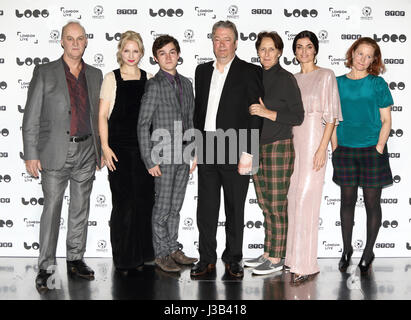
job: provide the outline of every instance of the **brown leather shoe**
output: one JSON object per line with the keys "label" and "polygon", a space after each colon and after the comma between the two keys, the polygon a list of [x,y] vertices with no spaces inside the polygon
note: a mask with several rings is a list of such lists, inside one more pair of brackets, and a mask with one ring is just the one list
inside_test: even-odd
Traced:
{"label": "brown leather shoe", "polygon": [[155,261],[156,265],[162,270],[166,272],[177,272],[181,271],[181,269],[174,261],[170,256],[170,255],[167,256],[155,259]]}
{"label": "brown leather shoe", "polygon": [[190,274],[190,275],[195,277],[197,276],[201,276],[211,272],[215,270],[215,264],[210,264],[200,261],[191,269]]}
{"label": "brown leather shoe", "polygon": [[232,262],[230,263],[225,263],[225,266],[227,270],[232,277],[239,278],[243,278],[244,274],[244,270],[240,263],[238,262]]}
{"label": "brown leather shoe", "polygon": [[197,258],[193,258],[187,257],[184,253],[184,252],[179,249],[174,252],[170,254],[171,258],[176,262],[183,265],[189,265],[193,264],[199,260]]}

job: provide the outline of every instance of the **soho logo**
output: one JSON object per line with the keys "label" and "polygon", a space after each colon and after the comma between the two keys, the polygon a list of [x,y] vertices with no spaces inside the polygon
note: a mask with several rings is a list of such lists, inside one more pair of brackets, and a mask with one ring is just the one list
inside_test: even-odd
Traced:
{"label": "soho logo", "polygon": [[5,81],[1,81],[0,84],[0,89],[5,90],[7,87],[7,83]]}
{"label": "soho logo", "polygon": [[403,34],[400,35],[394,34],[391,35],[385,34],[380,37],[378,37],[375,33],[374,35],[374,39],[376,42],[380,42],[381,40],[384,42],[389,42],[389,41],[393,42],[397,42],[397,40],[402,43],[406,41],[407,37]]}
{"label": "soho logo", "polygon": [[395,248],[395,243],[376,243],[375,247],[378,248],[384,248],[388,249]]}
{"label": "soho logo", "polygon": [[3,176],[1,174],[0,177],[0,182],[4,181],[5,182],[7,183],[11,181],[11,176],[7,174]]}
{"label": "soho logo", "polygon": [[182,9],[175,9],[177,10],[171,9],[159,9],[158,12],[154,12],[150,7],[149,12],[150,16],[155,17],[158,15],[159,17],[163,17],[167,15],[169,17],[173,17],[174,15],[178,17],[179,17],[183,16],[184,12]]}
{"label": "soho logo", "polygon": [[19,10],[16,9],[15,13],[18,18],[22,18],[23,16],[27,18],[33,17],[37,18],[41,16],[41,17],[46,18],[50,15],[49,14],[48,10],[44,9],[41,11],[38,9],[33,10],[33,11],[28,9],[23,12],[25,13],[20,13]]}
{"label": "soho logo", "polygon": [[1,33],[0,36],[0,42],[4,42],[6,39],[6,35]]}
{"label": "soho logo", "polygon": [[400,158],[400,153],[388,153],[389,158]]}
{"label": "soho logo", "polygon": [[16,60],[17,65],[21,66],[25,64],[28,66],[31,66],[34,62],[34,65],[38,65],[43,64],[50,62],[49,58],[45,57],[44,58],[40,58],[36,57],[37,58],[31,58],[29,57],[22,61],[23,60],[19,60],[21,59],[17,57]]}
{"label": "soho logo", "polygon": [[291,12],[287,12],[289,11],[286,9],[284,9],[284,15],[287,17],[292,17],[290,16],[298,17],[302,16],[303,17],[310,17],[314,18],[318,16],[318,11],[314,9],[308,10],[309,9],[305,9],[299,10],[300,9],[295,9]]}
{"label": "soho logo", "polygon": [[399,83],[394,82],[390,82],[389,84],[389,88],[392,90],[396,90],[394,89],[398,88],[398,90],[404,90],[405,88],[405,83],[403,82],[397,82]]}
{"label": "soho logo", "polygon": [[385,11],[385,16],[405,16],[405,11],[387,11],[389,10]]}
{"label": "soho logo", "polygon": [[253,32],[252,31],[249,35],[245,35],[242,33],[240,33],[240,39],[243,41],[245,41],[249,39],[251,41],[255,41],[257,38],[257,34]]}
{"label": "soho logo", "polygon": [[248,247],[248,249],[264,249],[264,244],[249,244]]}
{"label": "soho logo", "polygon": [[404,59],[384,59],[384,64],[404,64]]}
{"label": "soho logo", "polygon": [[392,106],[391,111],[400,112],[402,112],[403,107],[401,106]]}
{"label": "soho logo", "polygon": [[138,11],[137,9],[117,9],[117,15],[137,15]]}
{"label": "soho logo", "polygon": [[2,137],[3,136],[5,137],[9,135],[9,130],[5,128],[1,130]]}
{"label": "soho logo", "polygon": [[396,129],[391,129],[390,132],[390,137],[393,137],[394,135],[394,133],[397,137],[401,137],[403,135],[403,131],[402,129],[394,130]]}
{"label": "soho logo", "polygon": [[271,15],[272,13],[272,9],[252,9],[251,12],[254,15]]}
{"label": "soho logo", "polygon": [[360,38],[361,38],[361,34],[341,34],[341,39],[344,40],[356,40]]}
{"label": "soho logo", "polygon": [[399,183],[401,181],[401,177],[398,175],[397,175],[393,177],[393,182],[395,183]]}
{"label": "soho logo", "polygon": [[21,198],[21,201],[23,205],[30,205],[28,204],[35,205],[44,205],[44,198],[39,198],[37,199],[33,197],[34,198],[32,198],[28,201],[25,200],[25,198]]}

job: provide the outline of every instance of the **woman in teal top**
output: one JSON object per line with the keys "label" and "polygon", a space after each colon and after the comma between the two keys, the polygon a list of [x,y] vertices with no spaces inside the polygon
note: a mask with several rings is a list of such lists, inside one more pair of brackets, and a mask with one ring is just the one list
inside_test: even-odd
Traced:
{"label": "woman in teal top", "polygon": [[382,187],[392,184],[392,177],[386,144],[391,130],[391,107],[393,100],[387,84],[379,74],[385,71],[379,46],[372,38],[364,37],[355,41],[346,54],[346,64],[351,70],[348,74],[337,77],[343,120],[333,133],[332,140],[333,153],[332,160],[334,170],[333,181],[341,186],[341,202],[340,213],[344,250],[339,265],[340,271],[345,271],[349,265],[353,250],[351,243],[354,220],[354,212],[357,199],[357,192],[360,185],[363,189],[364,199],[367,217],[367,241],[359,264],[362,274],[367,272],[374,258],[373,248],[380,228],[382,215],[380,202]]}

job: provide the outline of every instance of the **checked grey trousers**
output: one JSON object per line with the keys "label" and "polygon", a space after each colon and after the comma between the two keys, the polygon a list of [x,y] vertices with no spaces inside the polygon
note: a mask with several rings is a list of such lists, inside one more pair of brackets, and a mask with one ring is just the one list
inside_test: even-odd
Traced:
{"label": "checked grey trousers", "polygon": [[189,176],[189,164],[171,164],[169,165],[160,165],[161,176],[155,178],[155,202],[152,213],[153,245],[156,258],[164,257],[177,250],[179,245],[177,241],[178,237],[178,232],[180,217],[180,212],[184,199]]}
{"label": "checked grey trousers", "polygon": [[58,170],[49,170],[45,169],[41,172],[42,186],[44,197],[44,206],[40,222],[40,250],[38,264],[40,269],[46,269],[51,265],[56,265],[56,251],[59,232],[63,197],[69,181],[70,181],[70,199],[68,216],[66,245],[67,251],[67,261],[81,260],[86,249],[87,232],[90,202],[90,198],[96,167],[95,153],[92,136],[86,140],[78,143],[70,142],[66,161],[62,169]]}

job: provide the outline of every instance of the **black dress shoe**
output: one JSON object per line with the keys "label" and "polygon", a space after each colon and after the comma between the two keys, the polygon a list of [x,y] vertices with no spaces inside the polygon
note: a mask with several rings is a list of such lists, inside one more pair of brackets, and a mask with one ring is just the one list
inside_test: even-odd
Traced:
{"label": "black dress shoe", "polygon": [[232,277],[238,278],[242,278],[244,275],[244,270],[240,263],[238,262],[231,262],[229,263],[225,263],[225,266],[227,270]]}
{"label": "black dress shoe", "polygon": [[340,260],[338,265],[339,269],[341,272],[345,272],[347,269],[350,263],[350,260],[353,253],[353,249],[351,247],[351,250],[346,253],[343,253],[343,254]]}
{"label": "black dress shoe", "polygon": [[49,289],[48,285],[47,287],[47,282],[48,278],[52,275],[52,272],[48,273],[48,271],[43,269],[40,269],[37,275],[35,280],[36,286],[36,288],[40,294],[46,293]]}
{"label": "black dress shoe", "polygon": [[76,260],[72,261],[67,261],[67,270],[68,274],[73,276],[75,275],[88,280],[94,280],[94,271],[89,267],[86,264],[83,260]]}
{"label": "black dress shoe", "polygon": [[215,264],[209,264],[209,263],[201,261],[194,265],[195,266],[191,269],[190,274],[192,276],[199,276],[204,275],[208,273],[211,273],[214,269],[215,271]]}
{"label": "black dress shoe", "polygon": [[368,261],[367,261],[362,257],[358,265],[362,274],[366,274],[368,272],[371,265],[375,257],[374,253],[373,252],[371,259]]}

